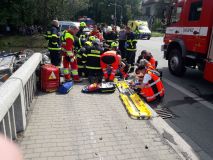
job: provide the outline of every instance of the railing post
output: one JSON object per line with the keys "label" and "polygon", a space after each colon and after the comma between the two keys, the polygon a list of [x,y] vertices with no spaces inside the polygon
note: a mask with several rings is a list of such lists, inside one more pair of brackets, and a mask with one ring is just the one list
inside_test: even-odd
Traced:
{"label": "railing post", "polygon": [[16,130],[18,132],[24,131],[26,127],[26,116],[25,112],[26,108],[24,100],[24,95],[23,90],[22,90],[17,98],[14,103],[14,112],[15,116]]}

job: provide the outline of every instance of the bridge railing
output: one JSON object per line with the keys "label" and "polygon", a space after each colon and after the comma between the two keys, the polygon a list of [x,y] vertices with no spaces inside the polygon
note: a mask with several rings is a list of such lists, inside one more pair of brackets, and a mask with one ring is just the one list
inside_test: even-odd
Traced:
{"label": "bridge railing", "polygon": [[37,90],[36,85],[37,80],[36,71],[40,66],[40,65],[42,58],[42,54],[40,53],[34,53],[12,76],[2,85],[0,87],[0,132],[12,139],[14,139],[17,137],[17,133],[25,130],[27,122],[27,116],[31,108],[31,104],[35,94],[36,90]]}

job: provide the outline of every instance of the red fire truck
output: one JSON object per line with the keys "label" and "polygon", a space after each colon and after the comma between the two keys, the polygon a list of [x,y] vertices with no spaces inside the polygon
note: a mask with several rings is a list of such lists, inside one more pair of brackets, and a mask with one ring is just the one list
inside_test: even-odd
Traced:
{"label": "red fire truck", "polygon": [[202,70],[204,73],[204,78],[209,81],[213,82],[213,24],[213,0],[174,0],[174,1],[168,10],[169,11],[164,13],[166,20],[167,26],[164,38],[164,44],[162,47],[162,51],[164,51],[164,58],[168,60],[169,69],[171,73],[178,76],[182,76],[186,70],[186,67],[189,67]]}

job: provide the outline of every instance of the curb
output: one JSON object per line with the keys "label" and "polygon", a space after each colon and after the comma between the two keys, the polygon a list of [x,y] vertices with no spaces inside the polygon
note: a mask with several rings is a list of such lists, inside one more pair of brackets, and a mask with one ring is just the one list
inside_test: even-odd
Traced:
{"label": "curb", "polygon": [[185,140],[164,120],[160,117],[159,116],[157,117],[153,117],[149,122],[169,144],[177,153],[183,160],[212,160],[212,158],[206,153],[194,142],[188,137],[181,132],[179,132],[183,134],[181,135],[184,136],[187,141],[191,142],[191,147]]}

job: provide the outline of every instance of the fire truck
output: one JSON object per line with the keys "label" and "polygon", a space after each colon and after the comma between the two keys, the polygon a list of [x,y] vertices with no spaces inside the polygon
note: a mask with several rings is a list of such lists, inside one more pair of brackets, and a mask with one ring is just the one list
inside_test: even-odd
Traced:
{"label": "fire truck", "polygon": [[163,22],[166,22],[167,26],[164,38],[164,43],[162,46],[161,50],[164,51],[164,58],[168,61],[168,65],[169,71],[173,74],[177,76],[182,76],[185,72],[188,67],[196,69],[202,70],[204,74],[204,79],[213,82],[213,24],[213,0],[174,0],[170,7],[164,13],[165,18]]}

